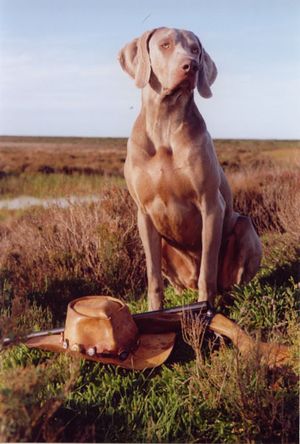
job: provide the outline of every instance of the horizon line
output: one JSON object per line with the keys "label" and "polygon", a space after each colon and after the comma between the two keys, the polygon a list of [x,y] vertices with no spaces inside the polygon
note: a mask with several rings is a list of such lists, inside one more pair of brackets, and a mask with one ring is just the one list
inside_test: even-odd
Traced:
{"label": "horizon line", "polygon": [[[3,138],[60,138],[65,139],[70,138],[74,139],[78,138],[79,139],[85,138],[86,139],[127,139],[131,136],[98,136],[76,135],[41,135],[33,134],[29,135],[19,134],[0,134],[0,139]],[[262,140],[269,141],[281,141],[296,142],[300,142],[300,138],[277,138],[263,137],[259,138],[253,137],[254,138],[248,137],[212,137],[212,140],[230,140],[253,141],[258,141]]]}

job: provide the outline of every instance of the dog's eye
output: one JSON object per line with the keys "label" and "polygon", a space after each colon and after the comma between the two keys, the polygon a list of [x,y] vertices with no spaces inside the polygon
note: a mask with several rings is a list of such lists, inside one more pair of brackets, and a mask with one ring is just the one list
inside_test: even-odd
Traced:
{"label": "dog's eye", "polygon": [[164,49],[169,49],[170,47],[170,43],[168,42],[164,42],[166,43],[161,44],[161,47]]}
{"label": "dog's eye", "polygon": [[191,50],[193,54],[198,54],[199,53],[199,49],[197,47],[193,47]]}

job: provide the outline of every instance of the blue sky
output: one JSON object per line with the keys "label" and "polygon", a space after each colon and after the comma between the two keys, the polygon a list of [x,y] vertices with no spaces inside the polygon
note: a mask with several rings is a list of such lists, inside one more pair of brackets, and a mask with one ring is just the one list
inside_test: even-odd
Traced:
{"label": "blue sky", "polygon": [[204,46],[216,63],[219,73],[213,88],[213,98],[204,99],[197,95],[196,101],[213,137],[236,138],[300,139],[300,0],[294,0],[170,0],[109,0],[0,0],[0,134],[33,135],[100,136],[128,136],[140,106],[140,91],[136,89],[133,82],[121,69],[117,60],[118,51],[126,43],[146,30],[161,26],[189,29],[198,35]]}

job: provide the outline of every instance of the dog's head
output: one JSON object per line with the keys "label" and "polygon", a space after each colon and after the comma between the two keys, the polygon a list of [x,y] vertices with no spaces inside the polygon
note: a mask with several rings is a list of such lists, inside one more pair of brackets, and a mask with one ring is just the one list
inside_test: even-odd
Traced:
{"label": "dog's head", "polygon": [[158,92],[164,95],[168,95],[179,89],[187,90],[191,91],[197,86],[199,92],[202,97],[208,98],[212,96],[210,87],[214,81],[217,75],[217,69],[213,61],[201,45],[200,41],[196,35],[189,31],[166,28],[158,28],[144,33],[140,38],[135,39],[124,47],[119,54],[119,60],[122,67],[135,81],[136,87],[143,88],[149,84]]}

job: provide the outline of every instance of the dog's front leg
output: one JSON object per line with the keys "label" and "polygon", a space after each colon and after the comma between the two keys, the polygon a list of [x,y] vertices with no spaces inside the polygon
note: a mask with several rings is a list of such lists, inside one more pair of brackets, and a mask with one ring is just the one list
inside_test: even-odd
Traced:
{"label": "dog's front leg", "polygon": [[221,243],[223,226],[223,222],[225,210],[225,203],[221,194],[218,190],[214,195],[210,193],[204,196],[201,201],[200,209],[202,217],[202,246],[201,263],[198,284],[198,301],[208,301],[213,306],[215,297],[217,293],[217,284],[218,264],[219,252]]}
{"label": "dog's front leg", "polygon": [[140,235],[144,249],[146,258],[147,275],[148,285],[148,306],[149,310],[158,310],[163,308],[163,284],[161,268],[161,237],[156,230],[149,215],[145,214],[139,209],[138,212],[138,226]]}

